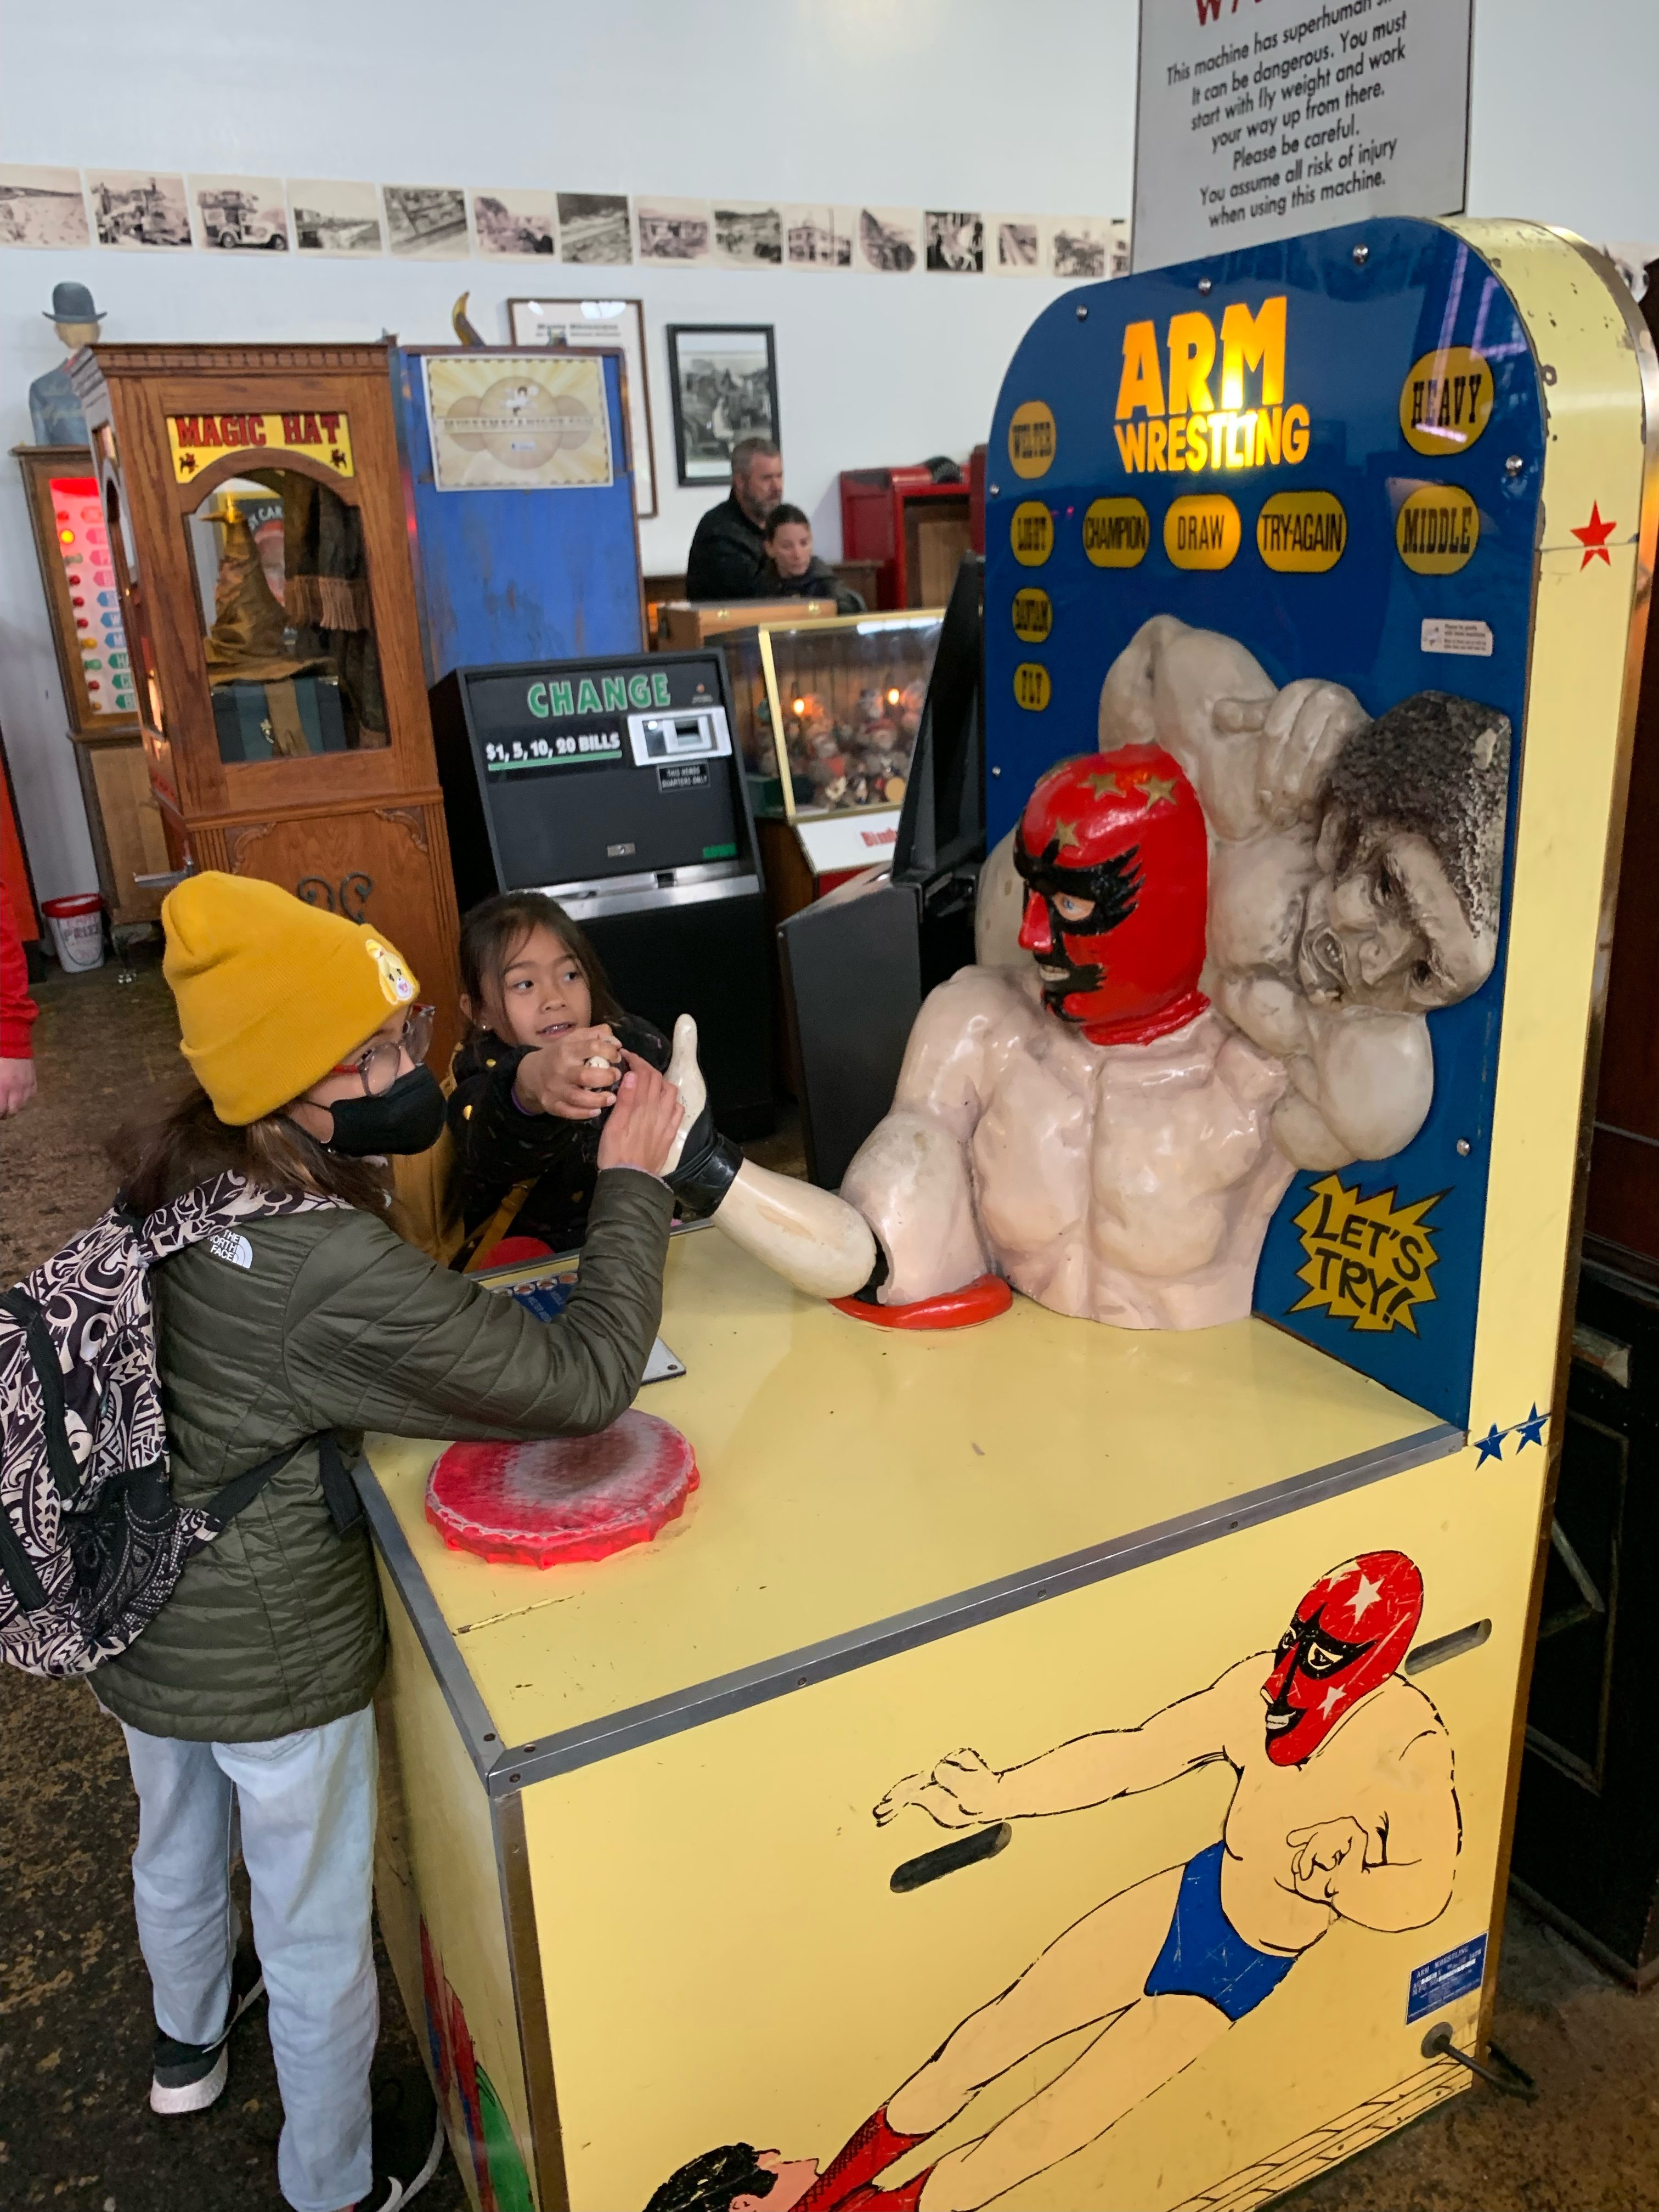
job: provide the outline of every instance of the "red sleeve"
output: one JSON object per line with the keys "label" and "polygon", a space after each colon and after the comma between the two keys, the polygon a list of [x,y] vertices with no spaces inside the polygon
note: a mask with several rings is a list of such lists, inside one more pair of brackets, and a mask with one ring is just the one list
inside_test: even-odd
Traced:
{"label": "red sleeve", "polygon": [[30,1030],[38,1012],[28,993],[27,962],[9,900],[0,887],[0,1059],[31,1059]]}

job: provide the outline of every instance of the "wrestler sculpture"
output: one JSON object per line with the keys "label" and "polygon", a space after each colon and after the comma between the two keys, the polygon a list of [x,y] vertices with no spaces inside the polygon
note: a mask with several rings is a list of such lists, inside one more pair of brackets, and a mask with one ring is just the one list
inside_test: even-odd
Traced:
{"label": "wrestler sculpture", "polygon": [[[960,2023],[814,2178],[810,2162],[793,2164],[778,2201],[805,2212],[972,2212],[1086,2147],[1273,1996],[1302,1957],[1340,1923],[1387,1933],[1427,1926],[1447,1908],[1462,1836],[1451,1744],[1434,1705],[1400,1672],[1421,1619],[1422,1582],[1414,1562],[1396,1550],[1351,1559],[1322,1576],[1300,1600],[1276,1649],[1241,1659],[1211,1686],[1155,1711],[1138,1726],[1088,1735],[1000,1771],[965,1748],[896,1784],[873,1808],[883,1827],[912,1808],[952,1831],[1065,1814],[1158,1788],[1206,1765],[1226,1764],[1237,1778],[1219,1838],[1193,1857],[1119,1891],[1061,1933],[1011,1986]],[[1097,2032],[1054,2077],[986,2131],[888,2188],[885,2172],[943,2130],[979,2091],[1060,2039],[1091,2027]],[[651,2201],[665,2212],[716,2203],[675,2187],[738,2146],[691,2162]]]}
{"label": "wrestler sculpture", "polygon": [[890,1110],[853,1160],[836,1202],[817,1193],[810,1224],[769,1194],[741,1189],[715,1218],[781,1273],[819,1295],[846,1295],[878,1239],[880,1304],[918,1304],[994,1273],[1056,1311],[1134,1327],[1197,1328],[1246,1316],[1266,1228],[1294,1172],[1390,1157],[1420,1129],[1434,1093],[1428,1012],[1469,995],[1496,959],[1510,727],[1496,709],[1438,692],[1418,694],[1372,721],[1346,688],[1308,678],[1279,689],[1237,642],[1161,616],[1145,624],[1107,673],[1099,708],[1099,751],[1051,769],[982,872],[976,962],[930,994],[914,1027]]}
{"label": "wrestler sculpture", "polygon": [[[1286,1065],[1291,1081],[1273,1116],[1276,1141],[1297,1166],[1316,1170],[1393,1154],[1416,1135],[1432,1096],[1432,1058],[1425,1014],[1466,998],[1490,975],[1495,957],[1507,795],[1509,722],[1493,708],[1443,693],[1421,693],[1370,723],[1353,694],[1338,684],[1304,678],[1279,689],[1237,641],[1163,616],[1147,621],[1108,671],[1098,708],[1098,744],[1103,752],[1127,741],[1163,743],[1194,780],[1212,843],[1206,989],[1235,1026]],[[1013,965],[1023,897],[1009,833],[981,871],[975,954],[981,966]]]}

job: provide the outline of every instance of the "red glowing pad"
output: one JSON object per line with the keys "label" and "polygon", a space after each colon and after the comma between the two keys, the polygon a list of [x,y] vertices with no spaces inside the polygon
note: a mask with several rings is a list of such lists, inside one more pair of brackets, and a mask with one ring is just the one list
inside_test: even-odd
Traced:
{"label": "red glowing pad", "polygon": [[878,1327],[910,1330],[934,1330],[975,1326],[998,1316],[1011,1308],[1012,1292],[1006,1279],[988,1273],[956,1290],[900,1305],[879,1305],[853,1297],[830,1301],[841,1312]]}
{"label": "red glowing pad", "polygon": [[665,1523],[678,1516],[700,1479],[691,1446],[680,1431],[656,1417],[631,1410],[597,1436],[520,1443],[454,1443],[439,1458],[428,1480],[426,1516],[451,1547],[471,1552],[492,1563],[549,1565],[597,1559],[652,1538]]}

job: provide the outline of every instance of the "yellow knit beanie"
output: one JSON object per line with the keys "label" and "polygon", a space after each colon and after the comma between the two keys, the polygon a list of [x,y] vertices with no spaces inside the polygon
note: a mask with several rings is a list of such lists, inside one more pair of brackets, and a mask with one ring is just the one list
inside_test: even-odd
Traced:
{"label": "yellow knit beanie", "polygon": [[398,1006],[413,1006],[417,980],[384,936],[302,901],[266,881],[210,872],[188,877],[168,894],[161,911],[167,942],[163,971],[177,1003],[184,1053],[222,1122],[240,1127],[260,1118],[301,1094],[371,1036]]}

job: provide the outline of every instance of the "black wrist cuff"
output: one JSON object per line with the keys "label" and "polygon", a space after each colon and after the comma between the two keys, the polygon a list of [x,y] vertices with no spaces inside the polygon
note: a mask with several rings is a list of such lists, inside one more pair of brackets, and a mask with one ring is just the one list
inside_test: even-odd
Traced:
{"label": "black wrist cuff", "polygon": [[679,1163],[665,1177],[681,1206],[705,1217],[717,1211],[744,1161],[739,1146],[716,1131],[708,1108],[705,1107],[687,1136]]}

